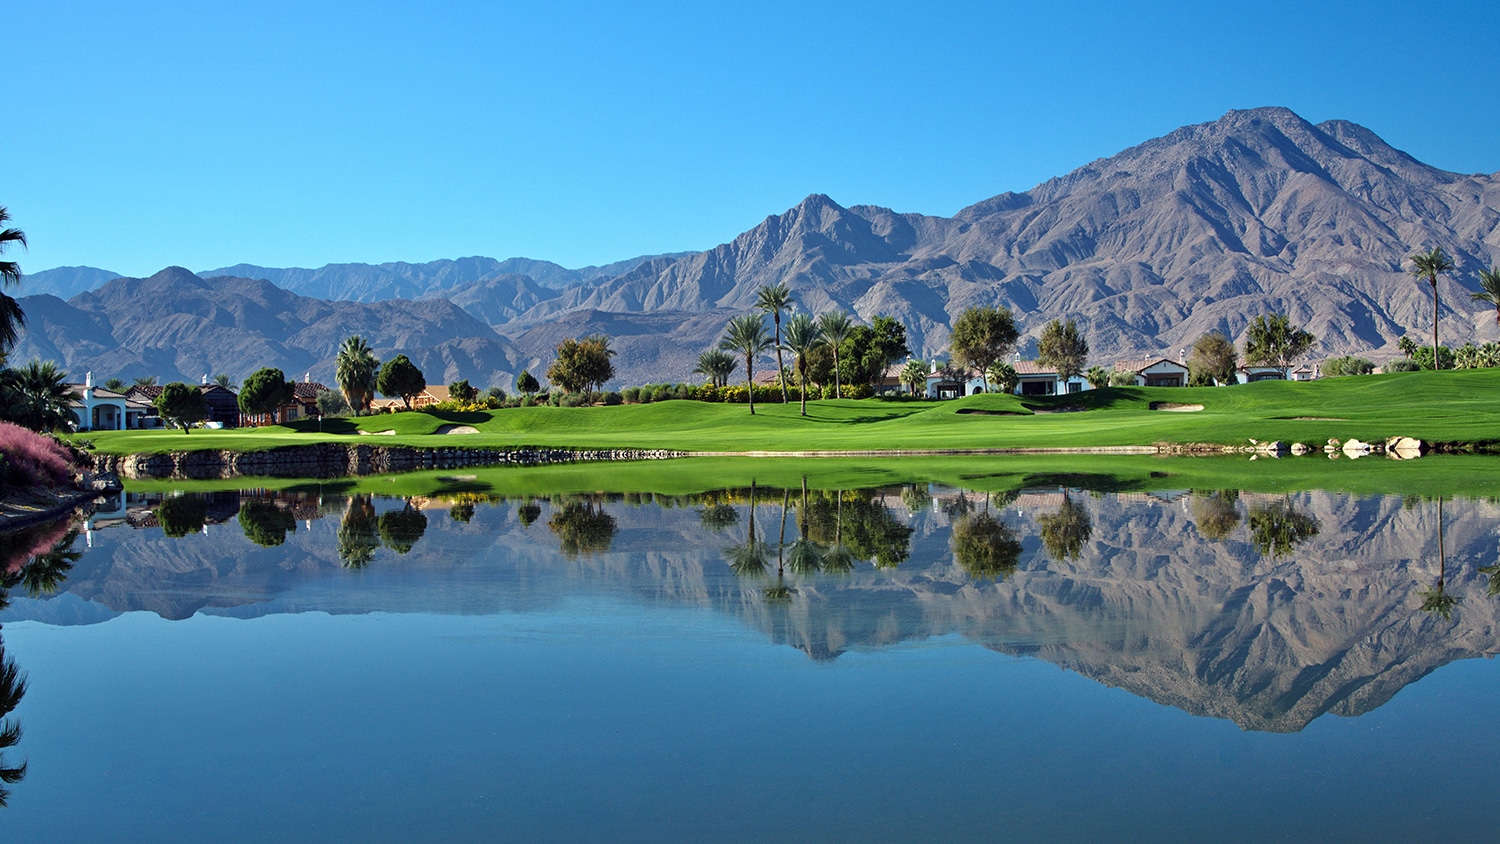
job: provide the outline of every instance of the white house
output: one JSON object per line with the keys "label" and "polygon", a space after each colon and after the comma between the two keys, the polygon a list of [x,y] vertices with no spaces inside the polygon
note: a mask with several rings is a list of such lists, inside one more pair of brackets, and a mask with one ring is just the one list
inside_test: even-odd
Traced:
{"label": "white house", "polygon": [[1055,368],[1042,366],[1035,361],[1017,360],[1012,365],[1018,374],[1018,383],[1014,393],[1018,395],[1052,395],[1083,392],[1091,387],[1083,376],[1073,376],[1065,379],[1059,376]]}
{"label": "white house", "polygon": [[1183,363],[1164,358],[1119,361],[1114,364],[1114,372],[1134,373],[1136,386],[1157,387],[1182,387],[1188,384],[1189,368]]}
{"label": "white house", "polygon": [[127,427],[130,404],[124,395],[93,385],[92,372],[87,372],[84,385],[72,385],[75,397],[70,404],[76,421],[76,428],[80,431],[111,430],[122,430]]}
{"label": "white house", "polygon": [[1246,364],[1239,367],[1236,371],[1236,381],[1241,384],[1270,380],[1285,380],[1283,370],[1278,366],[1250,365]]}

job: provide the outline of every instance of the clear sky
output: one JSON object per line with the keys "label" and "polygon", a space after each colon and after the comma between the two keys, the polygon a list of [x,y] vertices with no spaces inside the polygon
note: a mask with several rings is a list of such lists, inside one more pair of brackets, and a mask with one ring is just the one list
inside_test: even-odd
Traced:
{"label": "clear sky", "polygon": [[6,89],[0,200],[32,241],[23,270],[83,264],[141,276],[173,264],[201,270],[242,262],[271,266],[518,255],[578,266],[652,253],[712,247],[818,191],[839,201],[943,215],[1005,190],[1019,190],[1178,127],[1214,119],[1230,109],[1283,104],[1311,120],[1352,119],[1429,164],[1461,172],[1500,171],[1500,2],[940,2],[581,3],[423,2],[8,0],[3,7]]}

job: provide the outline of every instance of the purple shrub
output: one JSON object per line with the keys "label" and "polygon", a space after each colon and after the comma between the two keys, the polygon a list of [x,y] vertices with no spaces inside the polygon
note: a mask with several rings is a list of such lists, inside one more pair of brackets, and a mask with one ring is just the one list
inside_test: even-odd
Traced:
{"label": "purple shrub", "polygon": [[68,481],[74,470],[74,460],[67,447],[53,439],[7,422],[0,421],[0,456],[5,464],[0,480],[8,485],[25,486],[52,486]]}

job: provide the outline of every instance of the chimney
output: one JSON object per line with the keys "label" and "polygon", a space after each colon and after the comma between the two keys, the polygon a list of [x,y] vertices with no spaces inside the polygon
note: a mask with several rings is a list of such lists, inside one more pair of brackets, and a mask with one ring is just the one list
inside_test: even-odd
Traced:
{"label": "chimney", "polygon": [[207,373],[203,373],[200,384],[203,387],[208,387],[209,379]]}
{"label": "chimney", "polygon": [[304,383],[310,383],[310,371],[305,373],[304,379]]}

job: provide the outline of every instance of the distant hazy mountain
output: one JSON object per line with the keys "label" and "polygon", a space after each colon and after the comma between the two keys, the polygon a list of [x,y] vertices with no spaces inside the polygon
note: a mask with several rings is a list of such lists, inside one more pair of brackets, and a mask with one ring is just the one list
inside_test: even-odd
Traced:
{"label": "distant hazy mountain", "polygon": [[415,264],[398,262],[375,265],[356,263],[326,265],[318,269],[288,268],[279,269],[242,264],[199,273],[203,277],[227,276],[268,280],[279,287],[304,295],[318,298],[369,302],[393,298],[415,298],[445,294],[467,284],[504,275],[524,275],[543,287],[560,288],[615,276],[657,257],[677,258],[690,253],[675,253],[668,256],[645,256],[602,266],[568,269],[552,262],[521,258],[511,258],[503,261],[485,257],[472,257]]}
{"label": "distant hazy mountain", "polygon": [[171,267],[147,279],[118,278],[66,302],[49,295],[20,298],[29,327],[11,357],[22,361],[33,356],[61,361],[76,377],[91,369],[99,378],[159,375],[163,380],[184,379],[196,382],[205,374],[228,373],[238,381],[261,366],[276,366],[298,380],[310,371],[314,380],[332,384],[333,360],[338,344],[350,334],[362,334],[383,359],[403,352],[422,368],[431,383],[446,383],[462,376],[478,384],[507,384],[526,365],[535,365],[483,323],[446,299],[394,300],[370,303],[328,301],[299,296],[263,280],[223,277],[203,279],[182,268]]}
{"label": "distant hazy mountain", "polygon": [[118,273],[93,267],[77,266],[75,267],[62,267],[25,274],[20,290],[28,295],[48,294],[65,299],[86,291],[93,290],[109,280],[120,277]]}

